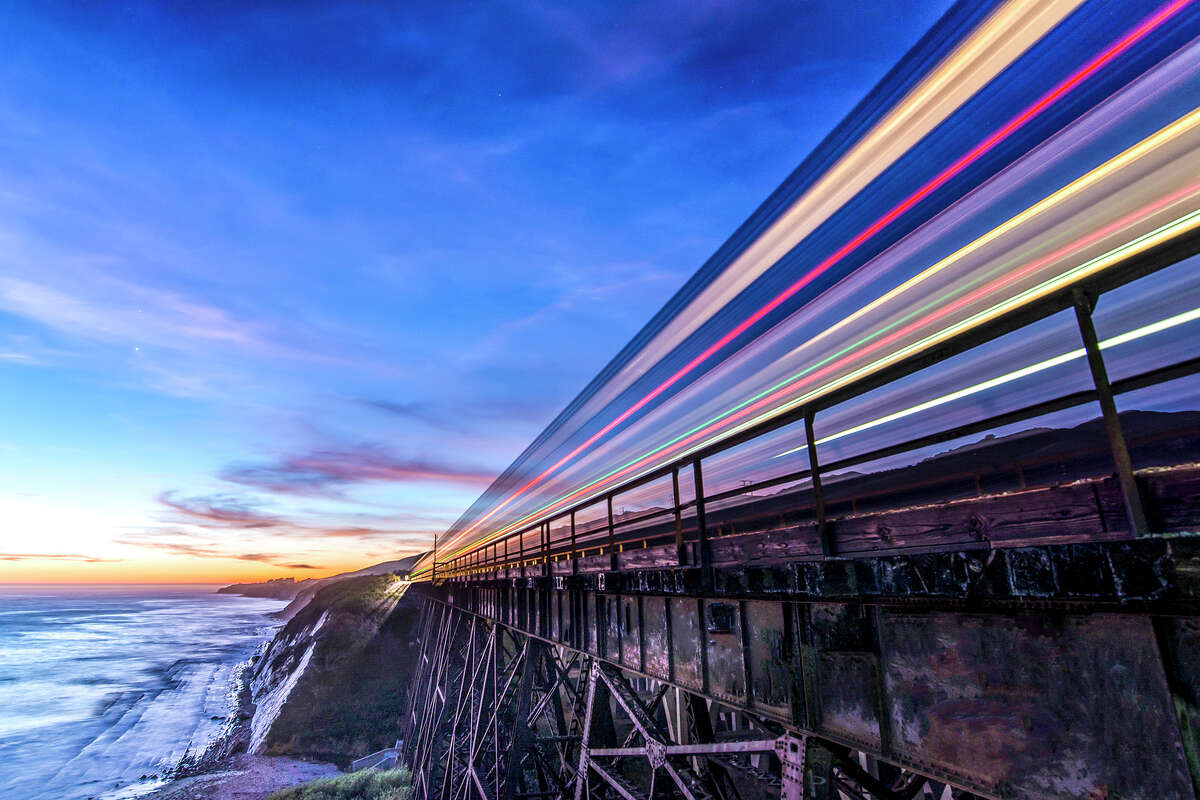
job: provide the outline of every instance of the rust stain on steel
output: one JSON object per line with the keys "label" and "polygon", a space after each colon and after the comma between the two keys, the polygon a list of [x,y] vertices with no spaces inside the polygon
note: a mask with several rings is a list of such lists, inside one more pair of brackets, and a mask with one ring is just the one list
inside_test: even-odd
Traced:
{"label": "rust stain on steel", "polygon": [[597,595],[597,607],[603,609],[603,616],[597,620],[602,626],[602,631],[604,639],[603,650],[605,657],[615,661],[619,659],[621,644],[620,617],[619,597],[611,595]]}
{"label": "rust stain on steel", "polygon": [[710,601],[705,603],[705,613],[709,678],[709,691],[716,696],[733,700],[742,700],[746,695],[741,626],[737,603]]}
{"label": "rust stain on steel", "polygon": [[672,598],[669,602],[671,632],[674,654],[675,680],[685,686],[703,691],[701,640],[698,618],[697,601],[689,598]]}
{"label": "rust stain on steel", "polygon": [[559,625],[560,615],[560,605],[561,593],[557,592],[548,593],[548,602],[549,606],[548,617],[548,637],[555,640],[560,640],[561,634]]}
{"label": "rust stain on steel", "polygon": [[880,724],[878,719],[877,660],[875,654],[858,652],[825,652],[818,656],[818,680],[820,696],[821,715],[820,730],[859,743],[873,751],[879,751],[881,744]]}
{"label": "rust stain on steel", "polygon": [[637,596],[623,595],[620,599],[618,610],[619,615],[618,626],[621,632],[621,663],[632,669],[642,671],[640,635],[640,622]]}
{"label": "rust stain on steel", "polygon": [[660,596],[645,596],[643,600],[643,633],[645,640],[645,672],[664,679],[670,679],[670,650],[667,629],[667,599]]}
{"label": "rust stain on steel", "polygon": [[1001,796],[1016,798],[1159,798],[1188,796],[1191,786],[1150,619],[1131,615],[1042,613],[1010,616],[881,611],[881,650],[894,750],[915,763],[930,765],[993,786]]}
{"label": "rust stain on steel", "polygon": [[598,652],[598,633],[599,627],[598,608],[600,604],[597,600],[598,596],[595,592],[585,592],[585,607],[586,648],[593,653]]}
{"label": "rust stain on steel", "polygon": [[810,641],[816,652],[816,690],[819,701],[820,728],[829,733],[839,735],[875,750],[881,747],[878,686],[878,660],[874,652],[874,638],[868,618],[859,603],[819,603],[808,606],[808,625]]}
{"label": "rust stain on steel", "polygon": [[791,679],[790,665],[784,647],[784,607],[777,602],[747,601],[745,605],[749,649],[752,696],[756,706],[766,707],[785,717],[788,712],[788,690]]}

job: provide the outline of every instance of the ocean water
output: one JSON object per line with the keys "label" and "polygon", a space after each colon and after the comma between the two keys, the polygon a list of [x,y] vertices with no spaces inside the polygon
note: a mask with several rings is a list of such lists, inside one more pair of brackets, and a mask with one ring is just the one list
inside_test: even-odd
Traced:
{"label": "ocean water", "polygon": [[188,754],[197,754],[223,729],[235,706],[237,673],[280,623],[267,616],[287,605],[281,601],[214,594],[216,586],[0,586],[0,800],[124,800],[144,794],[161,783],[157,778]]}

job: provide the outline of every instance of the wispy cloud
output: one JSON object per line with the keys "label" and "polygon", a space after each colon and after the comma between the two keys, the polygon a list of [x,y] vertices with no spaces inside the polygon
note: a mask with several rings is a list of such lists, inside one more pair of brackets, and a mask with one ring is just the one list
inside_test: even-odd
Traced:
{"label": "wispy cloud", "polygon": [[482,428],[494,432],[499,424],[526,424],[544,422],[552,409],[535,395],[518,398],[493,397],[464,399],[456,397],[444,397],[435,402],[398,402],[390,400],[358,399],[357,404],[400,420],[417,422],[435,430],[459,434],[477,434]]}
{"label": "wispy cloud", "polygon": [[36,366],[47,366],[62,362],[71,355],[63,349],[50,347],[33,335],[10,333],[6,335],[0,330],[0,362],[17,365]]}
{"label": "wispy cloud", "polygon": [[469,465],[448,463],[427,459],[398,457],[377,446],[361,445],[350,449],[315,450],[306,454],[289,457],[272,464],[231,466],[220,474],[223,479],[232,483],[280,494],[334,497],[342,497],[346,487],[356,484],[376,482],[401,483],[447,483],[486,486],[495,477],[490,471]]}
{"label": "wispy cloud", "polygon": [[444,530],[451,520],[446,515],[411,512],[398,515],[385,515],[358,513],[341,514],[301,509],[287,516],[264,512],[259,504],[247,499],[227,494],[181,497],[175,492],[165,492],[157,499],[168,511],[167,524],[134,528],[123,543],[143,547],[150,547],[187,555],[277,562],[291,557],[275,553],[235,553],[226,543],[211,541],[210,535],[223,531],[237,536],[240,542],[248,535],[260,536],[259,541],[275,541],[308,542],[332,539],[362,542],[386,543],[398,549],[426,546],[433,534]]}
{"label": "wispy cloud", "polygon": [[275,527],[283,521],[278,517],[262,513],[257,507],[243,499],[228,495],[220,495],[189,497],[177,497],[175,492],[164,492],[157,498],[159,503],[174,512],[181,521],[205,527],[236,528],[253,529]]}
{"label": "wispy cloud", "polygon": [[29,275],[0,277],[0,311],[33,323],[61,339],[63,345],[57,348],[18,346],[0,344],[0,361],[25,364],[85,366],[106,360],[95,356],[93,348],[104,347],[120,355],[113,372],[104,378],[175,397],[229,401],[261,371],[263,364],[291,363],[333,369],[383,369],[380,364],[361,363],[337,353],[337,337],[307,326],[301,330],[268,321],[268,315],[239,312],[181,289],[123,278],[110,268],[80,269],[60,269],[52,282]]}
{"label": "wispy cloud", "polygon": [[236,559],[259,562],[274,562],[282,557],[276,554],[264,553],[246,553],[228,556]]}
{"label": "wispy cloud", "polygon": [[367,539],[385,538],[392,539],[399,537],[418,537],[427,538],[434,530],[441,531],[444,525],[437,528],[428,530],[403,530],[360,527],[323,528],[317,529],[321,537]]}
{"label": "wispy cloud", "polygon": [[9,553],[0,553],[0,561],[54,560],[90,563],[102,563],[117,562],[124,559],[103,558],[79,554],[63,554],[59,553],[51,554]]}
{"label": "wispy cloud", "polygon": [[[494,328],[470,351],[469,358],[474,361],[511,350],[513,337],[520,332],[544,330],[550,320],[573,312],[581,308],[608,308],[613,301],[653,285],[674,286],[681,280],[681,274],[643,262],[632,262],[604,266],[603,270],[579,270],[561,266],[550,271],[551,276],[560,286],[558,296],[543,306],[523,316],[507,320]],[[606,280],[597,280],[598,275],[608,276]]]}
{"label": "wispy cloud", "polygon": [[416,421],[437,429],[458,431],[462,429],[461,423],[447,414],[440,413],[429,404],[414,402],[400,402],[385,400],[362,399],[357,402],[366,407],[402,419]]}
{"label": "wispy cloud", "polygon": [[183,532],[176,530],[168,530],[168,539],[160,532],[149,530],[138,534],[116,540],[117,543],[138,548],[161,551],[192,558],[241,560],[294,569],[324,569],[324,567],[295,562],[296,553],[246,552],[231,551],[211,542],[197,543],[179,540],[179,536],[187,536]]}
{"label": "wispy cloud", "polygon": [[175,292],[139,286],[110,277],[100,286],[91,287],[107,296],[89,297],[78,290],[74,291],[18,278],[0,278],[0,309],[33,320],[67,334],[96,340],[130,345],[152,343],[160,347],[195,349],[197,342],[231,344],[264,348],[267,344],[258,327],[238,320],[222,309],[191,300]]}
{"label": "wispy cloud", "polygon": [[229,557],[226,552],[215,547],[181,542],[147,538],[125,538],[114,540],[119,544],[141,548],[166,551],[173,554],[194,557]]}

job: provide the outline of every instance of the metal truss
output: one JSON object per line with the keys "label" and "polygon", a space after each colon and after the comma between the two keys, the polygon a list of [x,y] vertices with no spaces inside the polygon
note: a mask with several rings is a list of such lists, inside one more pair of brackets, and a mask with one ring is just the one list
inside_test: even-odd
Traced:
{"label": "metal truss", "polygon": [[470,798],[565,797],[564,766],[577,760],[582,702],[580,687],[586,684],[585,671],[591,664],[580,655],[515,632],[504,626],[430,602],[423,611],[420,662],[422,668],[411,687],[403,750],[404,760],[413,768],[415,797]]}
{"label": "metal truss", "polygon": [[508,800],[538,798],[625,800],[763,800],[780,797],[790,800],[959,800],[977,796],[833,743],[791,731],[776,722],[624,669],[587,653],[542,639],[431,599],[426,601],[422,612],[419,669],[411,688],[400,756],[413,772],[415,800]]}

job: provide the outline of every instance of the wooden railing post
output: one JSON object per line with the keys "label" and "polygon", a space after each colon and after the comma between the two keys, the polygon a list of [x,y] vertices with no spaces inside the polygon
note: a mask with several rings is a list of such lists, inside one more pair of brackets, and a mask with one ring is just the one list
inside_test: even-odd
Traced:
{"label": "wooden railing post", "polygon": [[1147,524],[1140,494],[1110,385],[1092,318],[1094,301],[1080,290],[1076,289],[1072,292],[1076,316],[1100,406],[1122,493],[1131,534],[1135,536],[1144,536],[1147,532]]}
{"label": "wooden railing post", "polygon": [[615,572],[618,568],[618,561],[616,549],[613,507],[613,499],[611,493],[607,498],[608,545],[610,557],[610,568]]}
{"label": "wooden railing post", "polygon": [[706,587],[711,585],[712,556],[707,527],[706,508],[701,460],[697,458],[693,462],[693,473],[697,519],[699,564],[701,568],[701,583]]}
{"label": "wooden railing post", "polygon": [[682,513],[679,482],[679,472],[678,467],[673,467],[672,472],[673,503],[675,527],[675,543],[677,562],[680,566],[685,565],[686,555],[682,529]]}
{"label": "wooden railing post", "polygon": [[525,536],[525,531],[521,531],[518,535],[520,574],[523,579],[526,575],[525,558],[525,548],[524,544]]}
{"label": "wooden railing post", "polygon": [[813,410],[807,410],[804,417],[806,441],[809,460],[814,501],[814,510],[818,534],[821,545],[823,557],[828,557],[836,555],[835,544],[826,517],[823,491],[814,430],[814,414]]}
{"label": "wooden railing post", "polygon": [[578,568],[577,540],[576,521],[576,515],[573,509],[570,514],[570,542],[571,552],[570,556],[572,564],[571,567],[572,574],[578,574]]}

